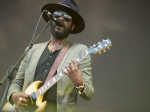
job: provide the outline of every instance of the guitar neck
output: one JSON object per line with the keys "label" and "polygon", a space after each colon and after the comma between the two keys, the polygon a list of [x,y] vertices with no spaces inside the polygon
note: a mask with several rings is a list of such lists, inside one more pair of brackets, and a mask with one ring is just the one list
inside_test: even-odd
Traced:
{"label": "guitar neck", "polygon": [[[57,74],[52,78],[46,82],[44,82],[46,83],[42,86],[34,93],[36,98],[37,98],[44,93],[52,86],[60,79],[65,75],[62,71]],[[79,64],[82,60],[83,59],[88,55],[88,51],[86,50],[82,53],[81,53],[77,59],[77,61]]]}

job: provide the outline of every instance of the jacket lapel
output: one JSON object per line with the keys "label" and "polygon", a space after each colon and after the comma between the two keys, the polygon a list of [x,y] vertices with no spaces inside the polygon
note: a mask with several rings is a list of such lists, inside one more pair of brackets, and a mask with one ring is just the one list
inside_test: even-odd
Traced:
{"label": "jacket lapel", "polygon": [[[37,65],[40,58],[44,50],[49,42],[46,42],[44,43],[35,49],[34,53],[33,54],[31,62],[29,66],[29,75],[30,73],[29,79],[29,83],[33,82],[34,78]],[[31,70],[32,70],[32,71],[31,72]]]}

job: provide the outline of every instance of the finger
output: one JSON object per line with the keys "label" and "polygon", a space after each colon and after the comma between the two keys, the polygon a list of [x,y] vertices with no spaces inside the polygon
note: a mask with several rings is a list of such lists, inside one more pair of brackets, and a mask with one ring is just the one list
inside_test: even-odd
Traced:
{"label": "finger", "polygon": [[15,108],[15,112],[25,112],[25,109],[22,107],[17,107],[16,106],[17,110]]}
{"label": "finger", "polygon": [[21,96],[19,99],[20,103],[21,102],[23,98]]}
{"label": "finger", "polygon": [[17,106],[19,108],[27,106],[27,103],[25,103],[18,101]]}
{"label": "finger", "polygon": [[68,76],[70,74],[71,70],[71,68],[70,67],[66,67],[66,69],[68,73]]}
{"label": "finger", "polygon": [[68,75],[69,74],[65,66],[65,68],[62,67],[63,72]]}
{"label": "finger", "polygon": [[30,99],[22,98],[23,97],[19,98],[19,101],[23,103],[27,103],[29,100]]}
{"label": "finger", "polygon": [[29,97],[29,95],[23,92],[21,92],[20,97],[22,97],[28,99]]}
{"label": "finger", "polygon": [[69,68],[67,67],[68,68],[67,71],[68,69],[70,73],[74,70],[74,66],[73,61],[69,61]]}
{"label": "finger", "polygon": [[78,63],[76,58],[74,58],[74,66],[77,70],[78,68]]}
{"label": "finger", "polygon": [[69,67],[66,67],[67,73],[67,74],[70,78],[72,76],[72,72],[70,71]]}
{"label": "finger", "polygon": [[71,69],[73,65],[72,61],[69,61],[69,66],[67,66]]}
{"label": "finger", "polygon": [[19,105],[20,107],[24,107],[27,106],[27,103],[20,103]]}

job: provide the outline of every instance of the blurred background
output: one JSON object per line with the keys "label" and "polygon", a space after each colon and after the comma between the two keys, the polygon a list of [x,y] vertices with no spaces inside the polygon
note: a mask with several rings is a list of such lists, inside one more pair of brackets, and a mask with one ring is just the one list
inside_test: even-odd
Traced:
{"label": "blurred background", "polygon": [[[150,0],[75,0],[78,5],[80,9],[80,13],[84,19],[86,26],[84,31],[80,34],[70,35],[69,39],[70,41],[87,45],[89,47],[94,44],[102,40],[103,38],[108,37],[111,39],[113,45],[110,49],[100,55],[96,55],[92,54],[92,62],[93,82],[95,89],[95,94],[92,100],[88,101],[84,101],[79,95],[78,99],[77,110],[79,112],[150,112],[150,55],[150,49],[149,45],[150,41]],[[33,35],[34,30],[39,18],[41,13],[41,9],[45,4],[50,3],[58,3],[58,0],[30,0],[32,1],[24,0],[1,0],[0,3],[0,79],[3,78],[8,68],[15,63],[24,52],[25,49],[29,44]],[[36,43],[44,42],[50,39],[50,29],[49,26]],[[36,34],[36,37],[40,32],[46,25],[46,23],[42,17],[39,25]],[[5,86],[5,84],[0,85],[0,95],[2,96]]]}

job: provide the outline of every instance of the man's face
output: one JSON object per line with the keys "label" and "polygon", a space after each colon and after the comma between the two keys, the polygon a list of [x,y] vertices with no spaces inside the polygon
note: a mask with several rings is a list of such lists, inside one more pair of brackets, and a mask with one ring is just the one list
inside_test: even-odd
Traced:
{"label": "man's face", "polygon": [[52,21],[51,28],[51,32],[54,37],[55,38],[59,39],[63,39],[67,37],[68,37],[68,36],[74,28],[74,23],[73,25],[72,17],[70,16],[66,13],[62,11],[56,11],[53,13],[56,18],[62,21],[64,25],[62,26],[58,26],[53,22]]}

